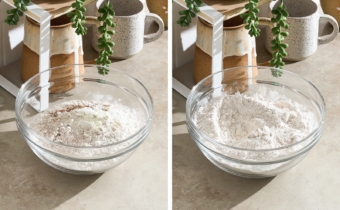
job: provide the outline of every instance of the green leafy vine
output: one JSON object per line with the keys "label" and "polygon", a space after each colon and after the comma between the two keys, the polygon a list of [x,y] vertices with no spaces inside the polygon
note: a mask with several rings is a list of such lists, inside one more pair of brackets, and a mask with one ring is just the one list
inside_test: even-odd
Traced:
{"label": "green leafy vine", "polygon": [[[98,40],[98,48],[101,50],[99,54],[99,57],[96,62],[101,65],[104,66],[108,67],[111,62],[109,58],[109,56],[113,54],[112,46],[114,48],[114,44],[111,40],[110,42],[111,36],[115,34],[115,31],[112,29],[117,25],[113,22],[113,18],[115,14],[113,10],[113,7],[109,0],[107,0],[105,5],[97,11],[102,15],[97,18],[101,23],[101,25],[98,29],[101,34],[101,36]],[[109,70],[106,68],[98,68],[98,72],[103,75],[108,74]]]}
{"label": "green leafy vine", "polygon": [[[282,69],[285,64],[282,59],[283,57],[287,56],[287,53],[285,49],[288,48],[288,44],[284,43],[284,39],[289,35],[289,33],[285,31],[282,30],[287,29],[290,27],[286,21],[288,16],[288,13],[286,9],[286,6],[283,4],[284,0],[280,0],[281,2],[279,6],[275,9],[272,10],[273,18],[271,18],[271,22],[275,23],[275,27],[272,28],[272,32],[275,36],[275,37],[271,42],[271,49],[273,52],[273,57],[271,61],[270,60],[270,65],[280,69]],[[272,72],[273,76],[278,77],[282,76],[282,71],[276,70]]]}
{"label": "green leafy vine", "polygon": [[240,15],[241,18],[244,19],[244,23],[246,24],[245,28],[250,31],[248,32],[250,36],[258,37],[260,34],[260,29],[257,27],[259,23],[259,19],[257,16],[260,10],[257,8],[258,4],[258,0],[249,0],[249,3],[245,5],[245,9],[246,9],[249,11]]}
{"label": "green leafy vine", "polygon": [[179,19],[177,22],[180,26],[184,27],[188,27],[192,21],[192,18],[196,17],[196,15],[199,11],[199,7],[203,5],[202,1],[200,0],[186,0],[186,4],[188,9],[186,10],[179,11],[180,18]]}
{"label": "green leafy vine", "polygon": [[[288,32],[282,30],[290,28],[286,21],[288,16],[288,13],[284,4],[283,5],[284,0],[279,0],[281,3],[277,9],[272,10],[272,14],[275,16],[270,20],[276,24],[272,31],[275,37],[271,42],[272,47],[270,48],[274,51],[272,60],[270,61],[270,65],[278,69],[272,69],[272,73],[274,77],[279,77],[283,74],[279,69],[282,69],[285,64],[282,59],[287,56],[287,52],[284,50],[289,46],[284,43],[284,38],[288,36]],[[240,15],[246,25],[245,28],[249,30],[248,32],[250,36],[258,37],[260,34],[260,29],[258,28],[259,20],[257,16],[259,12],[258,5],[259,0],[249,0],[245,7],[248,11]],[[180,11],[179,13],[181,16],[177,22],[180,26],[187,27],[191,24],[191,18],[195,18],[198,11],[199,13],[199,7],[203,4],[201,0],[186,0],[186,2],[188,9]],[[242,0],[240,1],[246,1]]]}
{"label": "green leafy vine", "polygon": [[[285,64],[283,61],[283,57],[287,56],[287,52],[285,50],[289,45],[284,43],[284,39],[290,34],[282,30],[290,28],[286,21],[288,16],[288,12],[286,10],[286,6],[283,4],[284,0],[280,0],[280,4],[277,8],[272,10],[272,14],[275,16],[270,20],[276,25],[271,29],[275,37],[271,42],[271,49],[273,52],[273,57],[271,61],[270,60],[270,65],[278,69],[272,69],[272,74],[274,77],[278,77],[282,76],[282,71],[278,70],[283,68]],[[249,35],[257,37],[260,35],[260,29],[257,28],[259,21],[257,14],[259,13],[259,9],[257,8],[258,4],[258,0],[249,0],[249,3],[244,6],[249,11],[240,15],[240,17],[244,19],[244,23],[248,25],[244,27],[249,30]]]}
{"label": "green leafy vine", "polygon": [[14,4],[15,8],[13,9],[7,10],[6,12],[8,15],[5,21],[8,25],[17,25],[17,24],[19,21],[19,17],[23,16],[24,11],[28,10],[27,9],[26,7],[30,2],[30,0],[14,0]]}
{"label": "green leafy vine", "polygon": [[76,34],[84,36],[86,33],[88,28],[84,27],[85,21],[85,17],[83,13],[87,10],[86,9],[84,6],[84,4],[85,0],[77,0],[71,5],[74,10],[74,11],[68,13],[67,16],[71,18],[71,22],[73,22],[72,27],[76,29]]}
{"label": "green leafy vine", "polygon": [[[105,5],[97,11],[101,14],[97,19],[100,23],[102,25],[98,27],[101,36],[98,40],[98,47],[100,50],[99,56],[95,63],[103,66],[108,67],[111,63],[109,56],[113,54],[112,48],[114,47],[114,42],[110,41],[111,37],[116,32],[112,29],[115,27],[115,23],[113,22],[113,18],[115,14],[112,5],[109,0],[106,1]],[[87,33],[87,29],[84,25],[86,22],[84,12],[87,10],[84,6],[85,0],[77,0],[71,5],[74,10],[68,13],[67,16],[71,18],[72,26],[77,34],[83,36]],[[19,21],[19,17],[23,16],[23,12],[27,10],[26,6],[30,3],[30,0],[14,0],[14,9],[7,10],[8,15],[5,22],[10,25],[16,25]],[[99,74],[108,74],[109,70],[103,67],[101,69],[99,66],[98,70]],[[195,0],[193,1],[199,1]]]}

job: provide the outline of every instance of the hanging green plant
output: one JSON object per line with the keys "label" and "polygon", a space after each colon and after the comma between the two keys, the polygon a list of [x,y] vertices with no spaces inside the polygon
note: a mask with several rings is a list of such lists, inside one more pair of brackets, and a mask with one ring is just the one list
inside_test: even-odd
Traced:
{"label": "hanging green plant", "polygon": [[196,15],[199,11],[199,7],[203,5],[202,1],[200,0],[186,0],[186,4],[188,9],[186,10],[179,11],[179,13],[181,16],[177,22],[177,23],[183,27],[187,27],[191,24],[192,20],[192,18],[196,17]]}
{"label": "hanging green plant", "polygon": [[241,18],[244,19],[244,23],[246,24],[245,28],[250,31],[248,32],[250,36],[258,37],[260,34],[260,29],[257,27],[259,23],[259,19],[257,15],[258,14],[260,10],[257,8],[258,4],[258,0],[249,0],[249,3],[245,5],[245,9],[246,9],[249,11],[240,15]]}
{"label": "hanging green plant", "polygon": [[[281,2],[279,6],[275,9],[272,10],[272,14],[275,16],[270,20],[276,25],[272,28],[272,32],[275,36],[275,37],[271,42],[271,49],[273,52],[273,57],[270,63],[270,65],[280,69],[282,69],[285,64],[282,59],[283,59],[283,57],[287,56],[287,53],[285,49],[288,48],[288,44],[284,43],[284,39],[289,35],[289,33],[285,31],[282,30],[287,29],[290,27],[286,21],[288,16],[288,11],[287,13],[286,7],[283,3],[284,0],[280,0]],[[282,71],[275,70],[277,71],[272,71],[273,76],[278,77],[282,76]]]}
{"label": "hanging green plant", "polygon": [[74,11],[68,13],[67,16],[71,18],[71,22],[75,22],[72,25],[72,27],[76,29],[76,34],[84,36],[86,33],[88,28],[84,27],[85,21],[85,17],[83,13],[87,10],[86,9],[84,6],[84,4],[85,0],[76,0],[76,2],[71,5],[74,10]]}
{"label": "hanging green plant", "polygon": [[[275,16],[270,20],[276,25],[272,30],[275,36],[271,43],[272,45],[271,49],[274,51],[272,61],[271,59],[270,65],[279,69],[283,68],[285,64],[282,59],[287,55],[285,49],[289,46],[284,43],[284,38],[290,34],[288,32],[284,32],[282,28],[288,29],[289,27],[286,21],[288,16],[288,13],[284,4],[283,5],[284,0],[280,0],[281,2],[278,8],[272,11],[272,14]],[[260,29],[258,28],[259,20],[257,14],[259,13],[258,4],[259,0],[249,0],[245,7],[248,11],[240,15],[246,25],[245,28],[249,30],[249,35],[251,36],[258,37],[260,34]],[[177,22],[177,23],[183,27],[188,27],[191,22],[191,18],[196,17],[196,15],[199,11],[199,7],[203,4],[201,0],[186,0],[186,2],[188,9],[180,11],[179,13],[181,16]],[[273,68],[272,73],[274,77],[279,77],[282,75],[282,71]],[[242,0],[240,1],[246,1]]]}
{"label": "hanging green plant", "polygon": [[[114,42],[110,41],[111,37],[115,32],[112,28],[116,27],[114,21],[113,23],[113,18],[115,14],[112,5],[109,0],[107,0],[103,7],[98,9],[98,12],[102,15],[96,19],[101,23],[98,29],[101,35],[101,36],[98,40],[98,48],[101,49],[98,59],[96,61],[97,64],[107,67],[111,64],[111,59],[110,61],[109,56],[113,54],[112,48],[114,47]],[[67,16],[71,18],[71,22],[73,22],[72,27],[76,29],[75,32],[79,35],[84,36],[87,32],[87,28],[84,26],[86,18],[84,14],[86,10],[84,6],[85,0],[75,0],[75,2],[71,5],[74,10],[68,13]],[[8,15],[5,22],[10,25],[16,25],[19,21],[19,17],[23,16],[23,12],[27,10],[26,6],[30,4],[30,0],[14,0],[14,9],[7,10]],[[104,75],[108,74],[109,70],[106,68],[98,68],[98,73]]]}
{"label": "hanging green plant", "polygon": [[[98,49],[100,49],[99,57],[96,62],[101,65],[104,66],[108,67],[109,66],[111,62],[109,58],[109,56],[113,54],[113,52],[112,48],[114,47],[114,44],[111,40],[110,42],[111,36],[115,34],[115,31],[109,28],[113,28],[117,25],[113,22],[113,18],[115,14],[113,10],[113,7],[109,0],[107,0],[107,2],[104,7],[99,9],[98,12],[102,15],[98,17],[98,19],[102,23],[100,27],[98,29],[101,34],[101,36],[98,40]],[[108,74],[109,69],[105,68],[98,68],[98,72],[103,75]]]}
{"label": "hanging green plant", "polygon": [[31,2],[28,0],[14,0],[14,4],[15,8],[13,9],[7,10],[6,12],[8,15],[5,21],[8,25],[17,25],[17,24],[19,21],[19,17],[23,16],[24,11],[28,10],[27,9],[26,6]]}

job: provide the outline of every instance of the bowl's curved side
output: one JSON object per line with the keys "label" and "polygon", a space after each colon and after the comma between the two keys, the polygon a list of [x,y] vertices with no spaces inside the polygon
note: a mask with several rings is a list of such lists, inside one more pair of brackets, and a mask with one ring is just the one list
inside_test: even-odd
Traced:
{"label": "bowl's curved side", "polygon": [[[267,177],[276,175],[292,167],[302,160],[310,150],[320,139],[323,133],[326,116],[326,109],[323,97],[319,90],[310,82],[300,76],[290,72],[282,70],[283,76],[279,78],[272,77],[272,68],[266,67],[256,67],[258,70],[258,75],[248,78],[248,83],[242,91],[247,91],[247,88],[253,87],[257,85],[266,85],[270,88],[277,89],[281,89],[282,93],[293,92],[292,99],[302,103],[316,115],[317,121],[315,129],[309,135],[293,144],[278,148],[255,150],[251,150],[243,148],[237,148],[229,146],[209,137],[198,129],[195,123],[195,115],[198,107],[208,103],[211,98],[222,95],[227,90],[230,95],[238,91],[239,81],[217,82],[215,78],[223,78],[224,73],[229,69],[211,75],[199,82],[191,91],[188,97],[186,105],[186,111],[187,127],[190,135],[205,156],[214,164],[220,168],[232,174],[252,178]],[[272,157],[272,159],[255,159],[252,157],[262,156]],[[238,68],[250,68],[248,67],[235,67]],[[235,91],[233,85],[236,85]],[[238,156],[234,154],[242,154]],[[241,169],[246,167],[246,170]]]}
{"label": "bowl's curved side", "polygon": [[[59,68],[65,68],[65,66],[53,68],[39,74],[30,79],[20,88],[16,102],[16,120],[18,129],[21,134],[30,147],[38,157],[51,166],[63,171],[76,174],[83,174],[100,173],[125,161],[142,143],[147,137],[151,129],[154,110],[153,101],[151,95],[143,84],[135,78],[121,71],[110,68],[110,74],[107,76],[98,75],[97,70],[100,66],[90,65],[84,65],[85,71],[84,75],[74,76],[71,80],[75,83],[71,90],[57,92],[51,91],[51,87],[59,84],[63,80],[50,78],[48,86],[41,86],[42,74],[48,74],[52,75],[50,71],[58,71]],[[125,106],[129,107],[139,113],[142,124],[140,128],[128,138],[113,143],[100,146],[79,146],[65,145],[48,139],[38,133],[29,126],[39,114],[39,110],[34,109],[32,101],[40,103],[41,91],[45,88],[50,91],[47,98],[49,107],[71,100],[85,100],[104,101],[108,103],[121,103]]]}

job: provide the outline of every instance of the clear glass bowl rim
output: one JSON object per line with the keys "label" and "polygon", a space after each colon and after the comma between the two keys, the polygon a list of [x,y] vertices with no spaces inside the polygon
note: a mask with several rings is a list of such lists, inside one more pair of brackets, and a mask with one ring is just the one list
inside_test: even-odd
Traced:
{"label": "clear glass bowl rim", "polygon": [[[154,114],[154,107],[153,100],[151,95],[147,89],[139,80],[132,76],[120,70],[114,68],[96,65],[84,64],[70,64],[68,65],[64,65],[51,68],[38,73],[24,83],[20,88],[16,98],[15,105],[16,120],[28,131],[36,137],[51,144],[53,144],[64,147],[82,149],[97,149],[109,147],[120,144],[132,139],[144,130],[148,128],[148,125],[152,123],[152,119]],[[73,146],[51,141],[51,140],[42,136],[38,134],[27,126],[24,122],[22,118],[19,113],[20,108],[19,105],[19,101],[22,99],[19,96],[23,95],[23,89],[34,79],[38,77],[42,74],[49,71],[60,68],[68,67],[71,66],[79,66],[90,67],[99,68],[97,67],[108,69],[111,71],[114,71],[120,74],[123,74],[128,77],[137,82],[146,92],[150,100],[150,106],[146,106],[149,113],[149,116],[144,125],[137,131],[129,137],[120,141],[111,144],[100,146]],[[109,82],[104,80],[102,81]]]}
{"label": "clear glass bowl rim", "polygon": [[[262,66],[237,66],[239,67],[228,68],[217,72],[208,76],[203,79],[192,88],[188,96],[186,104],[186,114],[187,126],[191,126],[198,134],[200,136],[214,144],[220,145],[220,146],[224,147],[238,151],[253,152],[269,152],[281,150],[289,148],[299,144],[303,142],[308,139],[318,131],[319,129],[324,127],[323,124],[325,124],[326,116],[326,106],[324,98],[321,93],[316,87],[315,85],[301,76],[297,74],[290,71],[276,68],[272,67]],[[240,68],[260,68],[277,70],[283,72],[283,74],[290,74],[293,76],[303,80],[309,84],[318,94],[321,98],[322,104],[318,104],[319,108],[324,108],[320,110],[322,117],[320,121],[314,130],[304,138],[297,142],[293,144],[288,145],[281,147],[269,149],[262,149],[254,150],[234,147],[221,143],[209,137],[203,133],[197,128],[192,120],[189,116],[189,112],[191,109],[190,105],[187,101],[192,101],[194,92],[198,87],[200,85],[208,79],[214,76],[214,75],[235,69],[239,69]],[[254,78],[247,78],[250,79],[256,79]]]}

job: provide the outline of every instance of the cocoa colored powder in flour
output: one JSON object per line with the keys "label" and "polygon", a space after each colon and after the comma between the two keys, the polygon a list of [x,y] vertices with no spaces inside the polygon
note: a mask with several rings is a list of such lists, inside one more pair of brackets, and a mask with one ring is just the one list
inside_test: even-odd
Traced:
{"label": "cocoa colored powder in flour", "polygon": [[36,132],[52,141],[72,146],[101,146],[111,144],[126,139],[139,130],[141,125],[140,119],[138,113],[134,110],[120,104],[112,104],[97,102],[84,101],[74,100],[57,105],[46,113],[42,113],[31,126]]}

